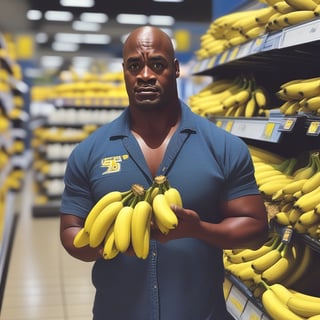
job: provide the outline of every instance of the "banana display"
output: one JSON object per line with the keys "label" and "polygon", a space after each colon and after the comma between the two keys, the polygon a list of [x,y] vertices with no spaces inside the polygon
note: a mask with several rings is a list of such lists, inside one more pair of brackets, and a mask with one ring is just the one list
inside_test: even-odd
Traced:
{"label": "banana display", "polygon": [[[260,192],[268,199],[277,204],[279,210],[271,218],[279,224],[286,226],[291,226],[296,232],[306,234],[316,240],[320,240],[320,152],[314,151],[309,153],[307,163],[301,166],[297,166],[297,158],[284,159],[279,156],[279,163],[272,163],[272,158],[266,154],[264,161],[254,153],[257,148],[249,147],[251,151],[255,170],[255,176]],[[260,157],[264,157],[262,151]]]}
{"label": "banana display", "polygon": [[146,259],[149,253],[150,235],[150,227],[157,227],[163,234],[167,234],[178,225],[178,218],[169,205],[175,205],[182,206],[182,201],[181,196],[178,190],[170,185],[166,177],[161,175],[154,178],[153,184],[146,190],[140,184],[133,184],[130,190],[124,192],[116,191],[112,191],[103,196],[93,207],[90,211],[84,223],[83,227],[76,235],[73,242],[76,248],[87,246],[95,248],[102,245],[103,247],[103,257],[106,259],[112,259],[120,253],[125,253],[131,245],[137,258]]}
{"label": "banana display", "polygon": [[279,283],[269,285],[262,281],[261,284],[265,289],[263,293],[261,298],[263,306],[269,315],[275,320],[299,320],[304,319],[313,320],[320,319],[320,297],[315,296],[307,294],[291,289],[289,289],[285,286]]}
{"label": "banana display", "polygon": [[219,54],[228,49],[264,34],[273,31],[282,30],[283,28],[313,19],[320,14],[320,4],[319,0],[263,0],[265,7],[257,9],[233,12],[219,17],[212,22],[207,30],[200,38],[200,47],[195,53],[198,60],[202,60]]}
{"label": "banana display", "polygon": [[245,117],[262,116],[268,114],[269,103],[268,102],[269,98],[267,90],[257,83],[252,75],[240,75],[234,78],[222,78],[211,83],[197,93],[189,97],[189,106],[193,112],[205,117],[216,115],[239,117]]}
{"label": "banana display", "polygon": [[310,113],[317,116],[320,115],[320,77],[312,77],[314,78],[300,79],[295,79],[282,84],[279,91],[276,93],[279,98],[284,101],[279,109],[283,114],[288,115],[293,115],[299,112]]}

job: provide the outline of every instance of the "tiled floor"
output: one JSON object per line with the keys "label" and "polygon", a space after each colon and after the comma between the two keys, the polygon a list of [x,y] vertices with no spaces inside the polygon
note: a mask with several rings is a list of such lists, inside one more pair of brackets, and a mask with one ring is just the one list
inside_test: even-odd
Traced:
{"label": "tiled floor", "polygon": [[33,218],[32,213],[31,176],[27,178],[25,187],[18,199],[17,204],[19,216],[12,249],[3,298],[0,319],[7,320],[88,320],[92,318],[91,314],[94,292],[91,282],[91,263],[87,263],[74,259],[66,253],[60,243],[59,236],[59,221],[57,217]]}

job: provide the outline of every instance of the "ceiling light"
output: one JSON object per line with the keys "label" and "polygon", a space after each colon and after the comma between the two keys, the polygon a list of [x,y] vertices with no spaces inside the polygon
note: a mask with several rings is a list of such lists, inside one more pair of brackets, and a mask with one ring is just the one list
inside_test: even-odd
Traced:
{"label": "ceiling light", "polygon": [[78,33],[58,33],[56,34],[55,35],[55,41],[59,42],[70,43],[81,43],[83,39],[83,35]]}
{"label": "ceiling light", "polygon": [[166,2],[177,3],[184,2],[184,0],[152,0],[155,2]]}
{"label": "ceiling light", "polygon": [[50,10],[45,12],[45,18],[50,21],[71,21],[73,18],[73,16],[71,12],[65,11],[52,11]]}
{"label": "ceiling light", "polygon": [[93,7],[95,3],[94,0],[60,0],[60,4],[61,6],[78,7]]}
{"label": "ceiling light", "polygon": [[96,32],[100,30],[101,29],[101,25],[97,23],[90,22],[78,21],[74,21],[72,24],[72,28],[77,31],[87,31]]}
{"label": "ceiling light", "polygon": [[62,64],[64,60],[63,57],[59,56],[42,56],[40,60],[41,65],[45,68],[49,67],[54,68],[60,67]]}
{"label": "ceiling light", "polygon": [[85,34],[83,38],[83,43],[88,44],[107,44],[111,42],[111,38],[109,35],[101,34]]}
{"label": "ceiling light", "polygon": [[108,17],[106,14],[102,13],[89,12],[85,12],[80,15],[80,20],[84,21],[85,22],[103,23],[105,23],[108,21]]}
{"label": "ceiling light", "polygon": [[123,24],[138,24],[138,25],[147,23],[148,19],[146,15],[138,14],[118,14],[116,18],[117,22]]}
{"label": "ceiling light", "polygon": [[56,42],[53,42],[52,45],[52,49],[55,51],[75,52],[76,51],[79,49],[79,45],[75,43]]}
{"label": "ceiling light", "polygon": [[26,16],[28,20],[40,20],[42,17],[42,12],[39,10],[28,10]]}
{"label": "ceiling light", "polygon": [[48,40],[48,34],[43,32],[40,32],[36,34],[35,39],[37,43],[42,44],[47,42]]}
{"label": "ceiling light", "polygon": [[156,15],[152,15],[150,16],[149,17],[149,23],[153,25],[163,25],[170,26],[174,25],[175,21],[175,20],[172,16]]}

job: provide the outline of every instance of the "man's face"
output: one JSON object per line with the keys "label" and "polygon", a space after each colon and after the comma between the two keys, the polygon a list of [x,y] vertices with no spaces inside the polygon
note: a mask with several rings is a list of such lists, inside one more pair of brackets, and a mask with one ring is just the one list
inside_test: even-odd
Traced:
{"label": "man's face", "polygon": [[141,33],[129,40],[125,48],[123,66],[125,81],[129,99],[130,105],[141,106],[158,106],[171,100],[171,98],[176,92],[176,80],[179,70],[178,62],[174,58],[172,52],[168,49],[168,44],[160,39],[156,39],[152,33],[143,34]]}

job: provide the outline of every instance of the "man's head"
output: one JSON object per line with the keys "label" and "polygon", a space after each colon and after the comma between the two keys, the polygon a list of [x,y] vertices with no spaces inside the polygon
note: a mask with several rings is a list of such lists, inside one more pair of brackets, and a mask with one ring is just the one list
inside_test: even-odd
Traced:
{"label": "man's head", "polygon": [[128,37],[123,48],[123,68],[127,92],[128,92],[129,101],[131,106],[157,106],[172,103],[172,99],[177,100],[177,87],[176,80],[179,75],[179,63],[175,57],[173,45],[169,36],[158,28],[147,26],[135,29]]}

